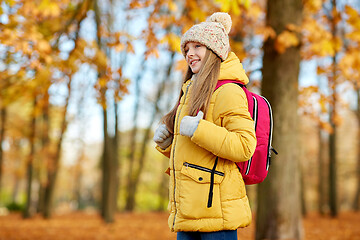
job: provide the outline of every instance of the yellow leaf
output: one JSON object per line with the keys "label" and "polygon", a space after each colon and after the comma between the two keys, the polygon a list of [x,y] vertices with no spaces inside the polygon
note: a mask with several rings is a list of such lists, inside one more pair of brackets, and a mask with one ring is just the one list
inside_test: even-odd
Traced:
{"label": "yellow leaf", "polygon": [[132,81],[128,78],[124,78],[122,81],[122,85],[128,86],[131,82]]}
{"label": "yellow leaf", "polygon": [[359,15],[359,13],[352,7],[348,5],[346,5],[345,8],[345,13],[351,18],[358,19]]}
{"label": "yellow leaf", "polygon": [[287,24],[286,27],[287,29],[293,32],[298,32],[302,29],[301,28],[294,24]]}
{"label": "yellow leaf", "polygon": [[152,48],[148,49],[145,53],[145,58],[148,59],[148,57],[153,56],[156,58],[160,57],[159,56],[159,52],[157,48]]}
{"label": "yellow leaf", "polygon": [[168,44],[170,50],[172,51],[181,52],[180,45],[181,39],[180,37],[173,33],[168,33],[170,34],[165,35],[163,39],[161,39],[160,43],[164,43]]}
{"label": "yellow leaf", "polygon": [[138,0],[135,0],[131,1],[131,2],[129,6],[131,9],[142,8],[143,6]]}
{"label": "yellow leaf", "polygon": [[125,46],[125,44],[119,43],[115,44],[111,47],[115,47],[115,51],[120,52],[124,50]]}
{"label": "yellow leaf", "polygon": [[323,1],[321,0],[306,0],[308,1],[304,1],[304,5],[306,10],[314,13],[319,12],[321,10]]}
{"label": "yellow leaf", "polygon": [[36,77],[37,83],[40,83],[42,85],[41,83],[50,82],[51,80],[51,75],[52,75],[50,70],[47,68],[42,68],[42,69],[37,71]]}
{"label": "yellow leaf", "polygon": [[94,59],[97,65],[100,69],[106,69],[107,65],[107,58],[105,54],[105,53],[100,50],[97,50],[96,55],[95,53]]}
{"label": "yellow leaf", "polygon": [[295,33],[285,30],[285,31],[278,35],[275,42],[275,49],[280,53],[286,52],[285,51],[286,49],[290,47],[296,46],[299,44],[299,40]]}
{"label": "yellow leaf", "polygon": [[249,9],[251,4],[251,0],[244,0],[242,1],[244,6],[247,10]]}
{"label": "yellow leaf", "polygon": [[321,56],[326,56],[328,55],[333,56],[334,54],[334,50],[333,45],[331,40],[327,40],[325,39],[317,43],[313,44],[313,48],[314,52],[316,52]]}
{"label": "yellow leaf", "polygon": [[240,60],[246,58],[247,56],[246,52],[244,50],[243,42],[238,42],[232,41],[231,44],[232,48],[231,46],[233,52],[238,56]]}
{"label": "yellow leaf", "polygon": [[221,11],[224,12],[229,12],[230,8],[230,1],[232,0],[228,1],[230,0],[224,0],[220,1],[222,0],[218,0],[215,2],[219,2],[221,6]]}
{"label": "yellow leaf", "polygon": [[231,10],[234,14],[234,15],[238,16],[239,14],[240,16],[241,10],[237,2],[238,1],[231,1]]}
{"label": "yellow leaf", "polygon": [[336,38],[332,40],[332,46],[333,44],[334,51],[339,52],[341,49],[343,45],[343,43],[341,39],[342,38],[337,37]]}
{"label": "yellow leaf", "polygon": [[38,7],[38,8],[43,16],[46,17],[56,17],[60,15],[60,8],[58,4],[53,2],[50,2],[50,0],[42,0]]}
{"label": "yellow leaf", "polygon": [[108,82],[106,77],[101,77],[98,79],[98,83],[101,88],[105,88],[107,84],[107,82]]}
{"label": "yellow leaf", "polygon": [[13,7],[15,5],[16,1],[14,0],[5,0],[5,4],[6,3],[10,6],[8,7]]}
{"label": "yellow leaf", "polygon": [[360,42],[360,31],[355,31],[348,33],[345,35],[347,39],[350,39],[357,42]]}
{"label": "yellow leaf", "polygon": [[205,21],[208,15],[208,14],[199,7],[195,7],[193,8],[192,8],[189,14],[191,18],[191,19],[195,20],[199,20],[197,21],[201,22]]}
{"label": "yellow leaf", "polygon": [[51,47],[49,43],[45,40],[41,40],[39,41],[37,46],[40,52],[46,53],[50,53],[51,51]]}
{"label": "yellow leaf", "polygon": [[175,2],[171,1],[167,4],[169,4],[169,10],[172,12],[177,12],[178,10],[178,8]]}
{"label": "yellow leaf", "polygon": [[258,4],[252,4],[250,8],[248,6],[247,10],[247,14],[251,19],[255,20],[259,19],[260,15],[263,14],[263,10],[261,8]]}
{"label": "yellow leaf", "polygon": [[34,59],[30,61],[30,68],[32,69],[36,69],[41,68],[41,65],[38,59]]}
{"label": "yellow leaf", "polygon": [[317,75],[327,74],[326,73],[326,69],[322,68],[324,67],[318,66],[317,69]]}
{"label": "yellow leaf", "polygon": [[127,43],[127,52],[130,53],[135,54],[135,52],[133,46],[130,41],[128,42]]}

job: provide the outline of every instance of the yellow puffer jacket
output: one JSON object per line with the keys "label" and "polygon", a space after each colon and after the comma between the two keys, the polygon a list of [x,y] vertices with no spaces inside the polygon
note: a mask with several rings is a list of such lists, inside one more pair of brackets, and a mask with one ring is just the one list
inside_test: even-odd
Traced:
{"label": "yellow puffer jacket", "polygon": [[[253,121],[248,111],[246,95],[240,87],[234,84],[225,84],[215,91],[212,97],[206,118],[200,122],[192,138],[179,135],[179,129],[182,118],[188,114],[189,93],[191,89],[191,81],[189,80],[182,87],[184,93],[177,111],[174,130],[174,138],[171,146],[164,150],[156,148],[169,158],[170,169],[169,200],[170,215],[168,221],[169,226],[172,231],[195,231],[208,232],[224,230],[234,230],[240,227],[245,227],[251,223],[251,212],[242,177],[234,162],[247,161],[252,155],[256,146],[256,139]],[[219,80],[224,79],[230,79],[237,80],[244,84],[248,83],[248,79],[239,60],[233,52],[221,65]],[[211,171],[214,165],[217,155],[218,161],[214,178],[212,206],[208,208],[208,204],[211,175]]]}

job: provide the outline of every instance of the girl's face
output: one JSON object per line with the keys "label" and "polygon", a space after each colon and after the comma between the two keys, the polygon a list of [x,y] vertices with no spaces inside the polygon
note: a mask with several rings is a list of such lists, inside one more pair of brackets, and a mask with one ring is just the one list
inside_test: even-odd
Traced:
{"label": "girl's face", "polygon": [[206,46],[196,42],[188,42],[185,46],[184,50],[186,55],[185,56],[187,63],[191,69],[194,74],[198,73],[202,65],[202,61],[205,57],[206,51],[207,50]]}

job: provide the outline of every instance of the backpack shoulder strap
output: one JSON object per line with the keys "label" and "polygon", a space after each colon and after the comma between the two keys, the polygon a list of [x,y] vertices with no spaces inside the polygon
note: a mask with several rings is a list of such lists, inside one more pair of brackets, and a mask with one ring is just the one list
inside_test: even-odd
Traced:
{"label": "backpack shoulder strap", "polygon": [[225,84],[232,83],[236,84],[243,88],[247,88],[246,87],[245,85],[240,83],[240,82],[233,80],[219,80],[217,83],[217,84],[214,91],[215,91],[220,87]]}

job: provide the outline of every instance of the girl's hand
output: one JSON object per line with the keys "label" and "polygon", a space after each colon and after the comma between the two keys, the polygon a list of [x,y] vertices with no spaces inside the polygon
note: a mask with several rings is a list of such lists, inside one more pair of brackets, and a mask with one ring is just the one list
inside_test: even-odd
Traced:
{"label": "girl's hand", "polygon": [[198,116],[193,117],[193,116],[184,116],[180,124],[180,134],[184,136],[192,137],[198,126],[200,120],[203,119],[204,113],[201,111],[199,111],[197,115]]}
{"label": "girl's hand", "polygon": [[155,131],[153,139],[158,146],[163,149],[165,149],[169,146],[170,146],[172,142],[173,136],[167,129],[166,125],[165,124],[161,124]]}

